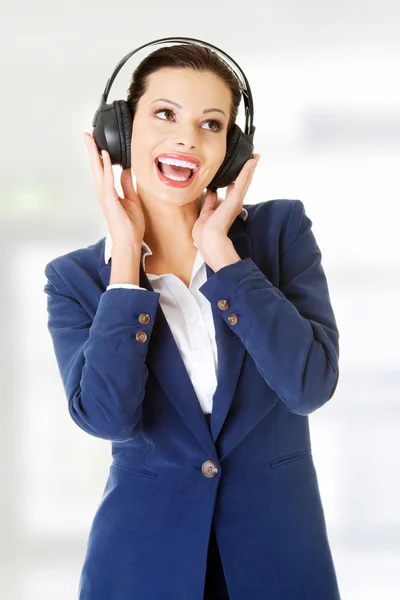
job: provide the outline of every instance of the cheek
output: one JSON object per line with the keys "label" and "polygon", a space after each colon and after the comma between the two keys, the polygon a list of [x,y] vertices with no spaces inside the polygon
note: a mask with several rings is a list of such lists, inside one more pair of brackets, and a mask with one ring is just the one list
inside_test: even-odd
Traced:
{"label": "cheek", "polygon": [[226,136],[222,141],[221,139],[218,145],[218,159],[217,159],[221,164],[224,159],[226,154],[227,145],[226,142]]}
{"label": "cheek", "polygon": [[131,149],[131,165],[135,173],[136,174],[145,168],[148,169],[155,151],[155,141],[152,139],[147,129],[146,136],[138,127],[132,130]]}
{"label": "cheek", "polygon": [[136,177],[138,177],[139,176],[142,169],[143,158],[143,154],[138,146],[138,145],[133,142],[131,145],[131,167]]}
{"label": "cheek", "polygon": [[214,171],[216,172],[220,167],[225,158],[226,154],[226,144],[223,144],[222,147],[220,145],[218,149],[216,149],[213,157]]}

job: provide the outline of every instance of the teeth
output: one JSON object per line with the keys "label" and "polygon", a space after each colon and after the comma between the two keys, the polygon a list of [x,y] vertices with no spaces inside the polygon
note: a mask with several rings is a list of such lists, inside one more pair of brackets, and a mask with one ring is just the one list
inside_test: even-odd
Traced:
{"label": "teeth", "polygon": [[170,175],[162,174],[169,179],[176,181],[186,181],[190,176],[187,178],[182,178],[172,175]]}
{"label": "teeth", "polygon": [[177,166],[187,167],[191,169],[195,169],[198,165],[195,163],[193,163],[186,161],[176,159],[161,157],[157,159],[159,160],[158,161],[163,163],[165,164]]}

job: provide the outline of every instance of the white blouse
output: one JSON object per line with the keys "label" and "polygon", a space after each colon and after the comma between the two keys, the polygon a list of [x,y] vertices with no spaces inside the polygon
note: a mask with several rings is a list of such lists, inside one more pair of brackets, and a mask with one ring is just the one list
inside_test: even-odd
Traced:
{"label": "white blouse", "polygon": [[[153,254],[150,248],[143,240],[142,245],[142,266],[152,286],[154,291],[160,293],[159,301],[181,355],[204,414],[212,412],[212,400],[217,384],[217,349],[215,337],[215,330],[211,306],[209,300],[198,290],[207,280],[205,263],[199,249],[194,262],[189,288],[176,276],[172,274],[157,275],[146,272],[144,266],[146,256]],[[112,239],[108,232],[105,242],[105,252],[104,259],[107,265],[111,257]],[[118,287],[147,290],[135,284],[121,284],[109,284],[106,290]],[[248,215],[247,211],[244,207],[239,216],[245,221]]]}

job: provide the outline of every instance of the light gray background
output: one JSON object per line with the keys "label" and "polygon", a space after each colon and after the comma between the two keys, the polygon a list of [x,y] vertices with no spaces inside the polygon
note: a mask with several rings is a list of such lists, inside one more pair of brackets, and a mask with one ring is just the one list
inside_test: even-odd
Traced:
{"label": "light gray background", "polygon": [[[400,116],[400,4],[398,0],[241,2],[76,2],[15,2],[1,13],[1,98],[2,132],[0,183],[1,285],[0,308],[2,343],[0,347],[1,396],[0,475],[0,597],[9,600],[69,600],[75,598],[89,529],[105,483],[111,458],[109,443],[86,435],[70,419],[47,328],[44,267],[52,257],[95,242],[104,235],[105,223],[96,200],[82,133],[91,130],[91,121],[108,78],[119,60],[135,47],[156,38],[175,35],[201,38],[226,50],[245,70],[253,91],[255,106],[255,149],[262,156],[245,202],[254,203],[275,198],[302,199],[320,248],[341,336],[340,382],[332,402],[310,416],[313,450],[334,558],[343,600],[391,600],[400,597],[398,568],[400,556],[399,465],[400,390],[398,309],[400,304],[399,185]],[[131,58],[118,76],[108,101],[125,98],[131,73],[144,54]]]}

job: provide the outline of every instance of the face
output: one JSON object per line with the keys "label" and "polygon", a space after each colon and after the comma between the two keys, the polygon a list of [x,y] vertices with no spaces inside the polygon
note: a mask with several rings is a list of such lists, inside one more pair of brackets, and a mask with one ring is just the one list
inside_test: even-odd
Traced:
{"label": "face", "polygon": [[[231,91],[222,79],[210,72],[198,72],[192,69],[163,68],[150,75],[147,81],[147,92],[139,99],[133,122],[131,152],[131,166],[136,178],[136,185],[139,195],[180,205],[197,199],[213,178],[223,161],[226,151],[227,129],[230,115]],[[171,159],[191,163],[189,164],[168,165]],[[161,156],[162,165],[157,159]]]}

